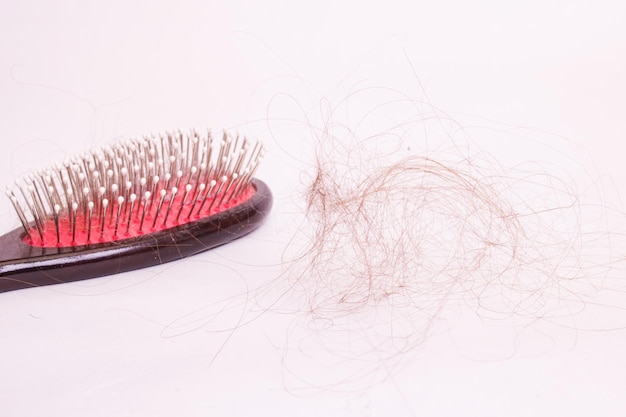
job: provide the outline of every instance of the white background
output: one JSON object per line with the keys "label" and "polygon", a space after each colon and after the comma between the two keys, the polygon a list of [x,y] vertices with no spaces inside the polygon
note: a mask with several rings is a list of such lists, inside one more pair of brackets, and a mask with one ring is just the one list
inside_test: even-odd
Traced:
{"label": "white background", "polygon": [[[572,319],[570,328],[532,324],[532,332],[521,330],[528,322],[492,325],[467,312],[445,311],[428,338],[396,359],[342,357],[341,334],[328,335],[304,314],[272,307],[282,290],[273,284],[286,266],[280,264],[302,201],[297,191],[311,162],[311,130],[322,125],[328,108],[342,108],[342,99],[350,96],[353,114],[337,116],[353,130],[369,109],[407,96],[419,106],[389,106],[366,121],[362,135],[389,120],[407,120],[411,111],[429,113],[434,108],[468,128],[473,144],[507,167],[525,160],[553,164],[583,191],[590,184],[601,184],[591,196],[599,206],[619,209],[626,173],[624,162],[626,131],[626,5],[615,1],[532,1],[515,3],[489,0],[422,2],[384,1],[374,6],[355,1],[298,3],[272,0],[265,2],[185,2],[5,1],[0,7],[0,181],[7,185],[20,175],[116,138],[187,127],[227,128],[265,141],[269,153],[259,174],[275,190],[275,208],[266,226],[248,238],[182,262],[80,283],[0,294],[0,413],[4,416],[162,416],[253,415],[337,416],[391,415],[448,416],[623,415],[626,405],[626,330],[606,330],[624,325],[626,298],[619,290],[624,246],[605,247],[616,267],[606,275],[613,291],[598,293],[584,315]],[[0,227],[8,232],[19,224],[7,200],[0,201]],[[626,224],[618,214],[597,226],[618,233]],[[294,295],[286,292],[281,300],[287,305]]]}

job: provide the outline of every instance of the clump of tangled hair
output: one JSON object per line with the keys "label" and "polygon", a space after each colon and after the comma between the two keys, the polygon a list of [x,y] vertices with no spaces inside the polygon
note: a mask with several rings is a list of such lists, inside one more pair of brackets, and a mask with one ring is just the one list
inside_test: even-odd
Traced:
{"label": "clump of tangled hair", "polygon": [[469,140],[464,148],[453,140],[438,149],[420,147],[415,141],[407,146],[407,135],[391,135],[387,132],[364,136],[352,132],[345,134],[346,126],[327,119],[323,128],[316,129],[314,155],[302,182],[304,220],[285,259],[289,260],[286,275],[300,308],[310,320],[308,326],[318,332],[320,343],[351,358],[373,354],[377,359],[395,357],[421,344],[428,335],[437,331],[437,318],[451,315],[450,311],[469,311],[482,320],[494,322],[546,321],[562,326],[577,327],[570,319],[584,309],[602,286],[613,261],[598,253],[609,245],[608,232],[587,230],[585,221],[596,206],[585,205],[573,179],[555,176],[536,162],[507,169]]}

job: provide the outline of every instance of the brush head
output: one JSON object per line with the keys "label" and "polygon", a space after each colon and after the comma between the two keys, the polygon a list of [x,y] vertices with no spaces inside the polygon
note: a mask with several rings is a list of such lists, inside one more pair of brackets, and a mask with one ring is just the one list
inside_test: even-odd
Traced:
{"label": "brush head", "polygon": [[24,242],[33,246],[50,247],[65,247],[114,241],[156,232],[216,214],[247,200],[255,191],[249,184],[264,152],[260,143],[252,143],[246,138],[234,137],[226,133],[216,141],[211,133],[201,134],[195,130],[187,132],[179,131],[127,140],[70,158],[63,163],[27,176],[16,182],[15,188],[8,188],[7,192],[22,222],[26,234]]}
{"label": "brush head", "polygon": [[24,177],[6,191],[24,227],[0,237],[3,253],[0,257],[0,292],[7,277],[19,275],[19,281],[37,285],[89,278],[138,268],[177,259],[215,247],[248,233],[259,225],[270,210],[272,198],[268,186],[253,177],[263,156],[263,146],[259,143],[225,133],[216,140],[209,131],[203,134],[195,130],[186,132],[178,131],[126,140],[70,158],[63,163]]}

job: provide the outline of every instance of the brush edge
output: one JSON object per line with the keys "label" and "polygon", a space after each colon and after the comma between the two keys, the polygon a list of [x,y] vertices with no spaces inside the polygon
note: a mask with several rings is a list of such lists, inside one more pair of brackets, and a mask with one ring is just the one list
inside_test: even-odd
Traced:
{"label": "brush edge", "polygon": [[193,222],[150,234],[118,241],[86,245],[81,247],[51,248],[33,247],[23,242],[24,230],[20,227],[0,237],[0,246],[2,250],[0,257],[0,292],[89,279],[130,271],[177,260],[223,245],[250,233],[261,225],[271,210],[272,204],[272,195],[268,186],[262,181],[255,178],[250,181],[256,191],[250,199],[237,206],[220,213]]}

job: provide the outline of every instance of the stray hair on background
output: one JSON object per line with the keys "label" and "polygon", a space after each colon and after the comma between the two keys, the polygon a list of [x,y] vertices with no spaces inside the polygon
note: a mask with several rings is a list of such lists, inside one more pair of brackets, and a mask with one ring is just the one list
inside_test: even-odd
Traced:
{"label": "stray hair on background", "polygon": [[[279,346],[287,388],[363,387],[387,377],[413,358],[429,337],[447,332],[462,346],[467,336],[456,332],[468,322],[499,330],[511,349],[494,360],[504,359],[528,347],[519,345],[520,334],[536,329],[549,337],[552,330],[622,330],[626,325],[623,301],[623,209],[610,207],[605,195],[616,193],[609,182],[597,177],[583,150],[570,140],[533,130],[480,121],[469,124],[449,116],[424,99],[417,99],[392,88],[348,86],[348,93],[315,101],[315,94],[276,94],[267,109],[265,142],[269,149],[263,171],[274,162],[280,164],[274,175],[287,178],[286,186],[277,187],[274,219],[280,223],[281,269],[269,283],[256,284],[229,266],[238,277],[236,288],[225,292],[224,298],[186,313],[162,327],[163,338],[202,330],[226,334],[226,340],[211,359],[212,363],[236,330],[274,313],[290,319],[284,346]],[[595,312],[615,312],[612,323],[597,322]],[[284,224],[297,225],[295,232]]]}

